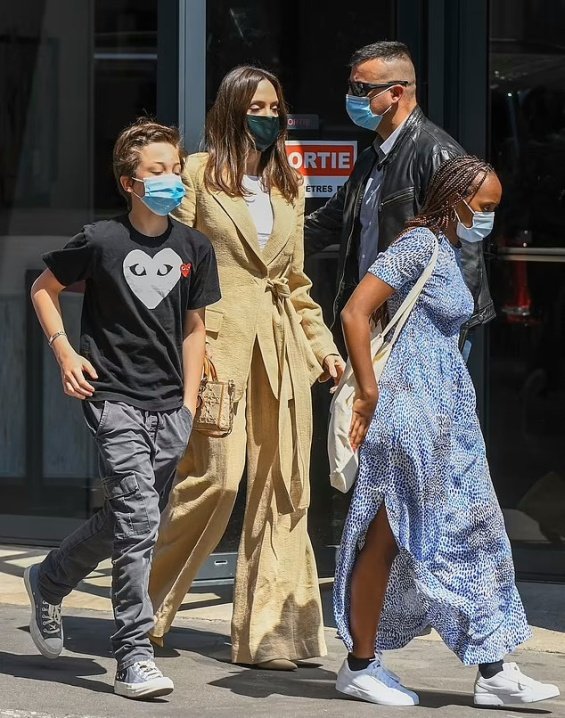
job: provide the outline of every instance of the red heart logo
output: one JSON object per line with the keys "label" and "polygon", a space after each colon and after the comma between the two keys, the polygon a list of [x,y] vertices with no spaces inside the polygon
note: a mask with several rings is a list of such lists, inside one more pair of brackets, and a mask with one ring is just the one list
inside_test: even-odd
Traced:
{"label": "red heart logo", "polygon": [[189,263],[185,263],[181,265],[181,273],[184,278],[188,277],[190,273],[191,269],[191,264]]}

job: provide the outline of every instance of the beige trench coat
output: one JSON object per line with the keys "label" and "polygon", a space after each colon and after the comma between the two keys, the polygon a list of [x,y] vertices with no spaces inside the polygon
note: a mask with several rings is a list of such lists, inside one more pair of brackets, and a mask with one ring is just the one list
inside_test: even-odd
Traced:
{"label": "beige trench coat", "polygon": [[244,199],[230,197],[223,192],[209,193],[204,186],[203,175],[208,153],[197,153],[188,158],[183,177],[187,193],[176,218],[204,233],[213,244],[218,261],[222,298],[218,303],[206,309],[206,329],[213,359],[220,379],[234,379],[236,386],[236,400],[241,397],[248,381],[254,345],[258,343],[272,390],[280,405],[279,441],[289,440],[288,413],[281,410],[290,399],[295,398],[297,451],[299,458],[299,476],[293,476],[290,452],[281,452],[281,471],[286,491],[286,505],[279,506],[282,514],[309,505],[309,459],[312,427],[310,387],[321,374],[323,361],[329,354],[338,354],[331,332],[324,324],[321,308],[310,296],[311,282],[303,271],[304,251],[303,246],[304,192],[303,187],[293,206],[276,190],[270,192],[274,218],[272,234],[264,250],[260,249],[256,229]]}
{"label": "beige trench coat", "polygon": [[183,176],[187,192],[176,218],[203,232],[211,241],[216,252],[223,299],[206,310],[206,331],[219,378],[235,380],[237,405],[233,433],[223,438],[210,438],[196,432],[181,463],[168,504],[164,512],[150,580],[150,593],[155,609],[154,641],[161,643],[196,574],[221,539],[230,517],[245,464],[247,468],[247,502],[237,565],[232,626],[232,658],[235,662],[256,663],[277,658],[298,659],[326,654],[319,588],[314,555],[307,531],[307,508],[309,501],[309,464],[312,433],[311,385],[321,374],[324,357],[338,353],[329,330],[324,325],[320,307],[310,297],[311,284],[303,270],[303,234],[304,192],[291,204],[275,191],[271,192],[274,222],[271,238],[262,251],[245,199],[207,191],[202,180],[207,154],[189,156]]}

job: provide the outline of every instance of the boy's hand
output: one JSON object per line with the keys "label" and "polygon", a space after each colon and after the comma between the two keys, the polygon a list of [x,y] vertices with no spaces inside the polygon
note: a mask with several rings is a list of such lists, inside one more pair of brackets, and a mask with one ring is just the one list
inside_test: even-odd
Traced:
{"label": "boy's hand", "polygon": [[65,394],[71,397],[83,400],[92,396],[95,390],[85,377],[86,373],[91,379],[97,379],[98,375],[92,364],[86,359],[73,350],[58,358],[61,370],[61,376]]}
{"label": "boy's hand", "polygon": [[189,400],[185,399],[183,402],[184,406],[190,411],[193,418],[194,418],[197,410],[198,404],[198,400],[194,401]]}

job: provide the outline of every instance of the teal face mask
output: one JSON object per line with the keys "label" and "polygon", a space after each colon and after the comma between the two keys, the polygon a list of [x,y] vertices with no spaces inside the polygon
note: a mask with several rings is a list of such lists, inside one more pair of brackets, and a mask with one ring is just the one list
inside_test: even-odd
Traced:
{"label": "teal face mask", "polygon": [[181,178],[176,173],[140,179],[133,177],[133,181],[143,182],[145,190],[144,196],[136,195],[152,212],[160,216],[166,216],[179,206],[185,194],[185,188]]}
{"label": "teal face mask", "polygon": [[261,152],[267,149],[275,143],[280,133],[280,120],[278,116],[247,115],[247,127],[253,138],[256,149]]}

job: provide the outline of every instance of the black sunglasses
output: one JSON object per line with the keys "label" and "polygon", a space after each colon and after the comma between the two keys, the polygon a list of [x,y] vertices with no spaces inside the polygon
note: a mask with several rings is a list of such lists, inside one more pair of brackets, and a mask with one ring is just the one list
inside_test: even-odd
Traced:
{"label": "black sunglasses", "polygon": [[373,84],[348,80],[348,86],[349,94],[359,97],[364,97],[373,91],[379,89],[386,89],[398,85],[405,87],[412,83],[408,81],[392,81],[380,84]]}

